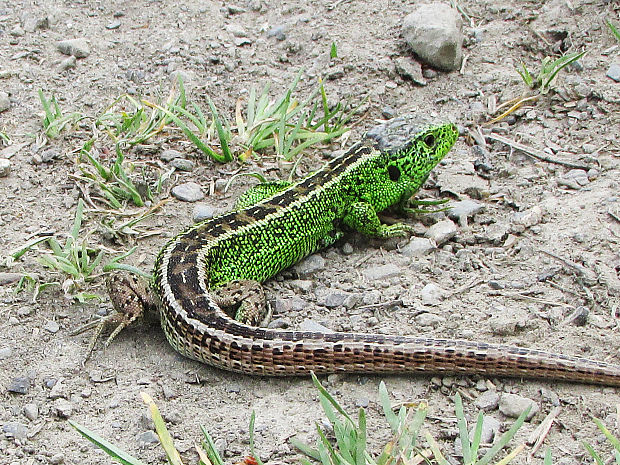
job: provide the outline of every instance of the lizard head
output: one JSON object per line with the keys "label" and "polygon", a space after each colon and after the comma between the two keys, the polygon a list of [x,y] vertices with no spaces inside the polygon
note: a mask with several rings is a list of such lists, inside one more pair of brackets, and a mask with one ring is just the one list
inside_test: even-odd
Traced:
{"label": "lizard head", "polygon": [[458,131],[455,125],[451,123],[427,126],[419,131],[403,146],[388,151],[390,161],[387,167],[390,178],[395,182],[401,175],[408,180],[409,188],[414,192],[425,182],[431,171],[451,149],[458,137]]}

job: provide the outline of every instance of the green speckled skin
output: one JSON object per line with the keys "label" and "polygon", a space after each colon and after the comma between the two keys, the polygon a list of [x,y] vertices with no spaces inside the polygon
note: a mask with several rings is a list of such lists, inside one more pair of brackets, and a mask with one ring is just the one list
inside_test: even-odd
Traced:
{"label": "green speckled skin", "polygon": [[[168,267],[168,280],[179,282],[181,287],[192,280],[189,264],[197,260],[205,260],[197,267],[206,270],[206,278],[211,289],[234,280],[251,280],[262,282],[317,250],[332,244],[341,237],[347,229],[355,229],[365,234],[382,237],[406,234],[408,228],[400,224],[387,226],[380,223],[376,213],[394,204],[404,204],[424,183],[430,172],[451,148],[459,135],[454,125],[444,124],[430,127],[419,132],[416,137],[400,149],[382,152],[375,149],[373,141],[366,140],[354,146],[346,153],[328,163],[325,168],[288,187],[282,183],[270,183],[250,192],[240,199],[237,208],[243,208],[194,226],[172,240],[161,252],[155,270],[155,289],[159,286],[162,271],[161,260],[167,255]],[[257,198],[262,200],[253,205]]]}

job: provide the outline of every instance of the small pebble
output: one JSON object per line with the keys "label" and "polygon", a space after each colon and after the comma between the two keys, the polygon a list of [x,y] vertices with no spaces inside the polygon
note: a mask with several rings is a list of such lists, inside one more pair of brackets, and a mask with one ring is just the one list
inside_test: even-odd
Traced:
{"label": "small pebble", "polygon": [[10,108],[11,104],[9,97],[9,96],[6,92],[2,91],[0,91],[0,112],[6,111]]}
{"label": "small pebble", "polygon": [[414,83],[420,86],[426,86],[427,83],[423,76],[421,66],[418,62],[411,58],[407,57],[398,57],[395,61],[395,69],[396,73],[406,80],[410,80]]}
{"label": "small pebble", "polygon": [[159,442],[159,438],[155,432],[150,430],[142,433],[138,435],[138,442],[144,445],[153,444],[155,444]]}
{"label": "small pebble", "polygon": [[26,394],[29,390],[31,386],[31,379],[28,377],[17,377],[12,380],[7,389],[9,393],[10,392],[18,394]]}
{"label": "small pebble", "polygon": [[195,202],[200,200],[204,198],[204,194],[200,185],[194,182],[189,182],[187,183],[181,184],[174,187],[171,192],[173,196],[182,201],[191,202]]}
{"label": "small pebble", "polygon": [[511,418],[518,418],[527,408],[531,406],[531,409],[526,419],[529,420],[539,411],[538,403],[531,399],[514,394],[508,393],[503,393],[500,398],[499,407],[500,412]]}
{"label": "small pebble", "polygon": [[326,294],[324,301],[320,303],[328,308],[333,308],[338,307],[343,305],[345,301],[349,296],[349,294],[341,291],[335,290],[337,291],[332,291]]}
{"label": "small pebble", "polygon": [[620,64],[617,63],[613,63],[609,68],[606,74],[607,76],[617,82],[620,82]]}
{"label": "small pebble", "polygon": [[379,266],[375,266],[371,268],[367,268],[362,272],[365,278],[370,281],[374,281],[383,280],[394,277],[402,275],[402,269],[398,266],[394,264],[386,264]]}
{"label": "small pebble", "polygon": [[477,214],[484,210],[484,205],[473,200],[468,199],[458,202],[454,203],[450,205],[450,210],[448,211],[448,215],[451,219],[459,221],[459,224],[463,225],[467,225],[467,218],[472,217]]}
{"label": "small pebble", "polygon": [[290,322],[288,319],[284,318],[278,318],[269,322],[268,327],[270,329],[285,329],[289,327],[290,327]]}
{"label": "small pebble", "polygon": [[539,224],[542,220],[543,216],[542,208],[538,205],[521,212],[516,212],[513,216],[513,224],[521,225],[526,228],[530,228],[535,225]]}
{"label": "small pebble", "polygon": [[57,68],[59,72],[65,71],[69,69],[72,69],[76,67],[77,60],[75,56],[70,56],[60,62]]}
{"label": "small pebble", "polygon": [[57,50],[66,55],[71,55],[77,58],[84,58],[90,56],[90,48],[85,38],[78,38],[74,39],[70,39],[61,41],[57,43]]}
{"label": "small pebble", "polygon": [[192,215],[193,221],[197,223],[202,221],[211,219],[215,216],[216,208],[211,205],[203,203],[196,203],[193,209]]}
{"label": "small pebble", "polygon": [[415,319],[416,324],[422,327],[436,327],[442,323],[445,322],[445,318],[439,315],[427,312],[425,312],[416,316]]}
{"label": "small pebble", "polygon": [[24,414],[29,420],[33,421],[37,419],[39,415],[39,410],[37,404],[33,403],[26,403],[23,408]]}
{"label": "small pebble", "polygon": [[11,164],[10,160],[2,158],[0,158],[0,177],[6,177],[10,174],[11,168]]}
{"label": "small pebble", "polygon": [[351,255],[354,251],[354,250],[353,246],[349,243],[348,242],[344,244],[342,248],[342,253],[345,255]]}
{"label": "small pebble", "polygon": [[53,334],[57,333],[58,332],[60,328],[59,324],[55,321],[53,320],[49,320],[43,327],[43,329]]}
{"label": "small pebble", "polygon": [[247,32],[242,26],[235,24],[230,24],[225,27],[226,31],[230,33],[234,36],[238,38],[243,38],[247,37]]}
{"label": "small pebble", "polygon": [[117,19],[115,19],[107,24],[105,27],[109,30],[114,30],[120,28],[121,25],[121,21]]}
{"label": "small pebble", "polygon": [[431,241],[427,238],[413,237],[406,246],[400,249],[400,252],[405,256],[413,258],[414,257],[421,257],[427,255],[433,251],[435,247]]}
{"label": "small pebble", "polygon": [[321,255],[317,254],[313,254],[300,262],[295,266],[295,270],[301,278],[309,277],[320,271],[324,269],[326,265],[325,259]]}
{"label": "small pebble", "polygon": [[177,158],[182,158],[183,154],[177,150],[169,149],[168,150],[164,150],[160,155],[160,159],[165,162],[169,162]]}
{"label": "small pebble", "polygon": [[267,32],[267,37],[274,37],[279,41],[284,41],[286,38],[286,33],[287,29],[288,29],[286,25],[278,25],[271,27]]}
{"label": "small pebble", "polygon": [[53,403],[55,414],[60,418],[69,418],[73,411],[73,407],[72,403],[67,400],[63,398],[58,398]]}
{"label": "small pebble", "polygon": [[174,388],[167,385],[163,385],[162,388],[162,392],[166,400],[170,400],[175,398],[179,395],[177,391]]}
{"label": "small pebble", "polygon": [[440,246],[451,239],[455,236],[458,230],[456,225],[450,220],[444,220],[435,224],[429,228],[424,236],[432,240],[439,246]]}
{"label": "small pebble", "polygon": [[28,432],[28,426],[24,424],[17,422],[6,422],[2,428],[4,433],[7,438],[13,438],[18,440],[22,442],[26,440]]}
{"label": "small pebble", "polygon": [[433,306],[438,305],[440,301],[443,296],[444,291],[440,287],[433,283],[427,283],[423,288],[420,293],[420,297],[423,304]]}
{"label": "small pebble", "polygon": [[10,358],[12,354],[12,350],[11,347],[4,347],[0,348],[0,360],[4,360]]}
{"label": "small pebble", "polygon": [[175,159],[171,160],[170,165],[179,170],[189,172],[193,171],[195,164],[192,160],[190,160],[183,158],[173,158]]}
{"label": "small pebble", "polygon": [[584,306],[578,306],[563,322],[563,324],[572,324],[576,326],[585,326],[588,320],[589,313],[589,309]]}
{"label": "small pebble", "polygon": [[300,331],[308,332],[329,333],[333,333],[334,331],[319,323],[311,319],[305,319],[299,326]]}
{"label": "small pebble", "polygon": [[475,406],[479,409],[485,411],[490,411],[495,409],[498,407],[500,395],[494,390],[487,390],[479,395],[475,402]]}
{"label": "small pebble", "polygon": [[[492,444],[496,435],[501,429],[501,423],[496,419],[490,416],[484,416],[483,419],[481,434],[480,439],[480,444]],[[475,432],[476,426],[474,425],[469,432],[469,436],[470,440],[473,440]]]}
{"label": "small pebble", "polygon": [[59,465],[63,463],[64,463],[64,454],[60,453],[58,453],[54,455],[49,459],[50,464],[55,465]]}

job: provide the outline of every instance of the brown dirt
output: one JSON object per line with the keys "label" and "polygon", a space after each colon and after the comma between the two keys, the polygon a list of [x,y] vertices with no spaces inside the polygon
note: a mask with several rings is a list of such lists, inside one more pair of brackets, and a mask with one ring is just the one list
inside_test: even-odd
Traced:
{"label": "brown dirt", "polygon": [[[43,230],[61,234],[70,229],[80,192],[68,174],[75,172],[74,151],[84,141],[71,129],[55,140],[41,141],[41,107],[36,90],[57,96],[63,110],[95,114],[127,90],[150,95],[170,88],[172,71],[182,71],[192,97],[204,106],[204,93],[211,95],[223,114],[232,115],[236,99],[251,87],[272,81],[273,95],[282,91],[301,66],[307,69],[299,91],[306,96],[320,74],[328,76],[327,89],[332,98],[371,96],[369,111],[349,139],[356,140],[389,105],[397,115],[414,112],[452,120],[472,129],[491,99],[502,102],[525,90],[514,68],[523,59],[531,70],[558,46],[588,50],[580,69],[572,69],[557,80],[557,88],[501,126],[504,135],[540,149],[553,148],[554,157],[593,165],[586,183],[577,190],[561,185],[567,168],[535,160],[498,143],[490,146],[492,171],[486,180],[473,169],[478,156],[463,137],[436,172],[436,186],[450,195],[478,197],[485,210],[460,228],[454,240],[423,258],[410,259],[395,249],[408,241],[384,243],[351,237],[352,253],[343,253],[343,245],[321,252],[327,264],[311,278],[314,287],[306,294],[290,283],[291,272],[267,285],[277,310],[295,325],[310,317],[336,330],[395,332],[505,342],[620,363],[617,310],[620,302],[620,223],[609,212],[618,214],[620,172],[618,155],[619,85],[604,75],[612,62],[620,60],[617,44],[602,20],[619,18],[617,1],[460,1],[476,26],[465,23],[467,61],[461,73],[440,73],[421,88],[395,74],[393,60],[407,54],[399,38],[400,23],[411,7],[401,2],[313,2],[298,0],[274,7],[258,0],[238,3],[246,11],[230,15],[220,2],[36,2],[7,1],[0,8],[0,89],[10,94],[11,108],[0,114],[0,129],[18,143],[29,143],[11,158],[11,175],[0,180],[1,250],[12,251]],[[20,422],[28,427],[28,438],[22,442],[0,438],[0,463],[41,464],[61,459],[70,464],[112,463],[78,435],[56,411],[55,393],[72,405],[70,417],[150,463],[161,462],[162,452],[156,445],[142,449],[138,436],[149,428],[138,393],[148,391],[160,405],[187,463],[197,463],[193,445],[200,440],[199,425],[205,425],[231,462],[248,453],[247,423],[255,409],[258,451],[266,463],[293,463],[299,458],[287,441],[293,434],[313,441],[315,420],[323,418],[315,391],[308,379],[262,379],[223,372],[180,357],[168,345],[157,326],[142,325],[123,332],[106,352],[100,350],[82,367],[89,337],[69,335],[95,312],[109,310],[109,302],[79,304],[65,298],[57,287],[42,293],[34,303],[28,293],[14,294],[12,285],[1,286],[0,347],[11,351],[0,363],[0,423]],[[617,389],[536,381],[490,379],[497,390],[533,398],[542,409],[518,436],[524,440],[552,409],[556,394],[562,409],[545,442],[554,450],[555,463],[582,463],[584,439],[604,451],[608,447],[590,419],[596,415],[617,433],[616,407],[620,401]],[[452,396],[457,390],[466,395],[466,413],[475,419],[474,401],[484,385],[474,378],[335,376],[326,378],[329,389],[350,412],[368,403],[370,441],[376,452],[388,435],[378,401],[377,385],[384,378],[396,402],[427,398],[432,419],[428,424],[447,455],[452,455],[455,426]],[[133,263],[147,270],[164,240],[190,222],[192,205],[172,199],[147,225],[163,234],[139,242]],[[191,173],[176,172],[171,184],[192,180],[206,186],[218,179],[226,181],[237,167],[201,160]],[[57,40],[86,36],[92,52],[69,71],[58,71]],[[191,146],[171,136],[158,141],[156,154],[127,153],[129,158],[159,160],[157,151],[173,147],[194,158]],[[336,290],[351,293],[359,302],[353,309],[325,309],[323,296]],[[31,254],[7,271],[35,273],[44,281],[62,279],[42,269]],[[368,281],[363,270],[387,264],[399,266],[403,273],[384,280]],[[8,33],[21,23],[33,18],[49,18],[48,26],[16,36]],[[419,293],[430,282],[446,292],[430,306],[423,304]],[[580,305],[590,310],[586,326],[560,323]],[[252,43],[236,47],[226,24],[243,25]],[[14,379],[25,375],[33,381],[25,395],[6,391]],[[404,303],[389,312],[363,309],[364,304],[404,299]],[[204,201],[218,208],[230,207],[233,196],[216,192]],[[267,36],[265,29],[278,24],[288,25],[284,42]],[[585,267],[591,282],[543,250]],[[267,159],[262,169],[269,175],[283,177],[289,173]],[[36,155],[52,147],[59,155],[49,163],[36,164]],[[440,317],[424,328],[414,316],[422,310]],[[531,225],[521,225],[516,212],[542,213]],[[309,152],[308,166],[316,167],[330,150]],[[38,405],[38,418],[28,421],[22,410],[28,402]],[[253,182],[243,177],[233,185],[236,195]],[[512,422],[495,409],[487,413],[507,425]],[[330,43],[337,43],[339,59],[329,60]],[[94,234],[92,238],[117,251],[122,248]],[[104,296],[101,278],[88,289]],[[85,229],[93,229],[101,217],[91,214]],[[117,18],[121,23],[118,29],[105,28]],[[525,452],[513,463],[526,463]],[[472,283],[458,294],[449,292]],[[533,462],[542,463],[540,450]],[[515,293],[537,299],[518,299]]]}

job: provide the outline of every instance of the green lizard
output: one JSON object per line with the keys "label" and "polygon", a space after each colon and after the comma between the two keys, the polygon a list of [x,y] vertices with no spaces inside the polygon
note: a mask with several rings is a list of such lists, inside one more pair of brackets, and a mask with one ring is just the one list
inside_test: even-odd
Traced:
{"label": "green lizard", "polygon": [[428,178],[430,172],[452,147],[459,135],[456,127],[449,123],[421,127],[409,141],[398,149],[380,150],[374,141],[367,139],[353,146],[343,155],[330,161],[324,168],[293,184],[278,182],[261,184],[241,197],[232,212],[194,225],[168,242],[157,256],[151,288],[154,299],[149,297],[144,286],[132,279],[114,278],[109,281],[111,300],[121,315],[119,326],[112,336],[148,309],[158,311],[162,327],[170,344],[183,355],[225,369],[255,374],[278,375],[343,371],[368,372],[403,372],[410,371],[479,373],[496,375],[550,377],[620,385],[620,368],[605,363],[520,348],[464,341],[365,334],[304,332],[265,329],[255,326],[265,304],[261,283],[310,254],[334,243],[350,229],[369,236],[384,238],[407,235],[412,229],[404,223],[382,224],[377,213],[393,205],[407,212],[409,200]]}

